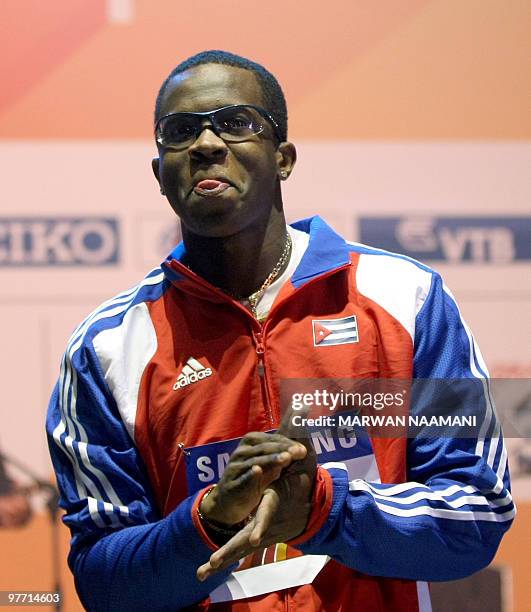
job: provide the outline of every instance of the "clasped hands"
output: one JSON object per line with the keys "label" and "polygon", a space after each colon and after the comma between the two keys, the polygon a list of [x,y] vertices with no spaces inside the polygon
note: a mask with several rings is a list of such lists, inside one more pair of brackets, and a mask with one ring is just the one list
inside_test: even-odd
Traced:
{"label": "clasped hands", "polygon": [[[203,498],[200,507],[201,514],[207,521],[230,528],[241,523],[251,517],[239,531],[210,556],[209,561],[198,568],[196,577],[201,581],[237,562],[244,557],[270,545],[290,540],[301,534],[306,527],[311,510],[311,501],[317,466],[314,448],[307,437],[297,441],[288,437],[295,432],[291,420],[292,412],[288,409],[277,433],[251,432],[244,437],[232,455],[220,480],[211,493]],[[298,436],[303,432],[297,428]]]}

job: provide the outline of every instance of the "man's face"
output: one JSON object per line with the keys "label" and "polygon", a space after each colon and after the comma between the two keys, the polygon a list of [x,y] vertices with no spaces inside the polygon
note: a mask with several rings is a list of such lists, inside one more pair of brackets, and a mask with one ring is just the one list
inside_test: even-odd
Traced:
{"label": "man's face", "polygon": [[[219,237],[230,236],[250,226],[268,219],[272,205],[280,204],[279,171],[283,156],[278,152],[273,127],[266,121],[264,131],[241,142],[225,142],[210,129],[208,122],[193,144],[181,150],[159,147],[160,160],[154,160],[154,171],[173,209],[189,232],[204,236]],[[217,64],[206,64],[191,69],[175,77],[168,87],[162,101],[160,116],[176,112],[204,112],[235,104],[249,104],[264,107],[261,89],[254,74],[248,70]],[[207,189],[217,183],[207,183],[208,179],[224,184],[221,189]]]}

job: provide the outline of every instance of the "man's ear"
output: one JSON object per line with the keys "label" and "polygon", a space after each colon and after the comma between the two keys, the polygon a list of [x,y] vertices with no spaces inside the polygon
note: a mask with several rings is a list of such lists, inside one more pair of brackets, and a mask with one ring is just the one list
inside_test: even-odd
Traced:
{"label": "man's ear", "polygon": [[160,179],[159,168],[159,161],[160,161],[158,157],[156,157],[152,159],[152,169],[156,179],[159,184],[161,194],[164,195],[164,192],[162,184]]}
{"label": "man's ear", "polygon": [[276,153],[276,157],[278,173],[281,180],[286,180],[291,173],[296,162],[297,155],[295,146],[289,142],[282,142],[278,147]]}

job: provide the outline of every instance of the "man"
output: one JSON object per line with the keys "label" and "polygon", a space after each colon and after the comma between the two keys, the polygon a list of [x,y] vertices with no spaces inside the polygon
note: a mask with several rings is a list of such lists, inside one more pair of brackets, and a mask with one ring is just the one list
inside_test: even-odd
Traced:
{"label": "man", "polygon": [[435,273],[414,261],[346,242],[317,217],[286,228],[280,183],[288,178],[296,161],[295,147],[287,141],[287,117],[283,93],[272,75],[253,62],[224,52],[206,52],[188,59],[174,70],[160,89],[154,122],[158,154],[152,165],[161,190],[182,222],[183,241],[160,267],[148,274],[138,286],[103,304],[78,327],[68,344],[47,420],[51,451],[73,540],[69,561],[82,602],[90,610],[173,610],[181,608],[223,610],[427,610],[429,596],[423,580],[454,580],[488,565],[513,517],[504,448],[490,403],[482,395],[486,426],[480,438],[352,438],[337,444],[296,434],[289,410],[281,423],[279,387],[282,378],[478,378],[482,390],[485,375],[480,356],[454,302]]}

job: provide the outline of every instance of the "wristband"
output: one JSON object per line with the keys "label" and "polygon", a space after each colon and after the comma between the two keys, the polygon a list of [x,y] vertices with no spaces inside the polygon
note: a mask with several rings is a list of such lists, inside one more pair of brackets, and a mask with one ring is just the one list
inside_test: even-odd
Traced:
{"label": "wristband", "polygon": [[[197,504],[197,514],[202,524],[212,531],[221,534],[229,536],[233,536],[241,530],[249,521],[252,517],[251,515],[245,520],[238,523],[233,526],[228,528],[215,523],[209,520],[201,513],[200,508],[201,503]],[[215,487],[217,485],[213,485],[204,495],[201,502],[209,496]]]}

